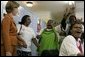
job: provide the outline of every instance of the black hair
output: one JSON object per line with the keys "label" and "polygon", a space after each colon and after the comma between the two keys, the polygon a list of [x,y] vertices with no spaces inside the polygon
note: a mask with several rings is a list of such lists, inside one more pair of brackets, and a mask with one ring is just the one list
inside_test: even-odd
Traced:
{"label": "black hair", "polygon": [[70,29],[71,31],[73,27],[75,24],[82,24],[82,22],[81,21],[77,19],[77,20],[72,23],[70,27],[69,32],[68,34],[71,35]]}
{"label": "black hair", "polygon": [[[75,19],[76,21],[76,16],[75,15],[71,15],[69,18],[69,22],[72,23],[74,20]],[[74,19],[70,19],[72,18],[70,17],[74,17]]]}
{"label": "black hair", "polygon": [[31,17],[28,15],[24,15],[21,20],[22,21],[18,23],[20,24],[24,24],[26,22],[27,18],[27,17]]}
{"label": "black hair", "polygon": [[64,17],[61,22],[61,29],[62,27],[65,31],[66,27],[66,19]]}
{"label": "black hair", "polygon": [[51,19],[49,20],[48,20],[47,24],[49,22],[53,23],[55,21]]}
{"label": "black hair", "polygon": [[66,21],[68,17],[71,13],[65,14],[67,13],[65,13],[62,20],[61,21],[61,31],[63,27],[64,31],[66,28]]}

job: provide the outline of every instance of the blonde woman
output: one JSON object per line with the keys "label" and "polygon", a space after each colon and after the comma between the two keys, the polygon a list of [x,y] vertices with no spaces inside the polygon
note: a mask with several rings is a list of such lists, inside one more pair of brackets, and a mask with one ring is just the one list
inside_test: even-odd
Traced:
{"label": "blonde woman", "polygon": [[16,24],[15,23],[13,17],[14,16],[17,14],[18,10],[19,4],[14,1],[8,1],[5,7],[5,9],[7,13],[4,17],[2,21],[2,26],[1,24],[2,28],[2,38],[3,42],[4,52],[6,56],[16,56],[16,47],[18,42],[16,41],[18,40],[22,40],[20,41],[24,42],[22,39],[18,37],[17,32]]}

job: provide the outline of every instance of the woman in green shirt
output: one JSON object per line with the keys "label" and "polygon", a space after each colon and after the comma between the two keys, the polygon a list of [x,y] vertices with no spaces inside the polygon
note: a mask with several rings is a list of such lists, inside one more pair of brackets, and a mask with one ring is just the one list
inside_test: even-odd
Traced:
{"label": "woman in green shirt", "polygon": [[52,26],[53,20],[49,20],[47,23],[47,28],[44,29],[40,35],[39,39],[40,47],[38,49],[39,54],[43,56],[57,56],[58,54],[58,48],[59,50],[58,45],[58,38],[56,34],[56,32],[53,28]]}

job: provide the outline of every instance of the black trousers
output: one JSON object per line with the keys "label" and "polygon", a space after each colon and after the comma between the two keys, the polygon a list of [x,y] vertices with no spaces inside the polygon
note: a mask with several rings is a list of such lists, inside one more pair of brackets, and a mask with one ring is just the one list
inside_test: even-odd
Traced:
{"label": "black trousers", "polygon": [[31,52],[24,51],[18,50],[17,51],[17,55],[20,56],[31,56]]}
{"label": "black trousers", "polygon": [[59,56],[59,51],[57,50],[44,50],[41,55],[42,56]]}

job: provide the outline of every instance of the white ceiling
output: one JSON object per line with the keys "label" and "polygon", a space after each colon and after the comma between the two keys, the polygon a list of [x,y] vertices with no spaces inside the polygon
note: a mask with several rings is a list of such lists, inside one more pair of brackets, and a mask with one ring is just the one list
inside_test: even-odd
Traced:
{"label": "white ceiling", "polygon": [[[29,8],[30,10],[35,12],[36,11],[49,11],[53,14],[51,14],[55,19],[59,16],[63,17],[62,16],[65,9],[68,5],[69,4],[65,2],[67,1],[33,1],[34,6],[30,8],[26,6],[26,2],[28,1],[19,1],[20,4],[25,7]],[[84,15],[83,11],[84,13],[84,1],[75,1],[76,5],[76,13],[81,12],[81,16],[82,15]],[[84,17],[85,16],[83,16],[83,17]]]}
{"label": "white ceiling", "polygon": [[78,19],[81,19],[82,18],[83,23],[84,21],[84,1],[76,1],[76,15]]}
{"label": "white ceiling", "polygon": [[[33,1],[34,6],[32,8],[30,8],[26,6],[26,1],[15,1],[18,2],[20,5],[23,6],[25,9],[27,9],[28,11],[31,10],[32,12],[37,12],[37,11],[50,11],[53,19],[58,19],[59,20],[59,19],[62,19],[63,16],[63,13],[65,9],[68,6],[68,3],[66,1]],[[83,21],[84,21],[84,1],[76,1],[75,3],[76,3],[76,15],[77,15],[77,17],[79,17],[79,18],[83,18]],[[7,1],[2,1],[1,3],[3,2],[4,3],[3,6],[5,6],[6,3]],[[58,19],[58,18],[60,18]]]}
{"label": "white ceiling", "polygon": [[84,1],[76,1],[76,8],[77,12],[79,11],[83,12],[81,11],[84,11]]}
{"label": "white ceiling", "polygon": [[[65,1],[33,1],[33,5],[35,5],[30,9],[32,10],[36,11],[34,10],[38,11],[36,10],[42,10],[42,11],[46,10],[51,11],[59,10],[62,9],[60,10],[64,9],[64,8],[67,4],[66,5]],[[20,2],[23,4],[27,5],[25,3],[27,2],[25,1]]]}
{"label": "white ceiling", "polygon": [[[17,2],[19,3],[26,8],[27,8],[34,12],[43,11],[47,11],[51,12],[51,15],[53,19],[57,19],[58,18],[61,19],[64,11],[67,5],[68,4],[64,2],[66,1],[33,1],[34,5],[33,3],[33,7],[30,8],[26,6],[26,2],[28,1],[21,1]],[[59,17],[60,17],[61,18],[59,18]]]}

